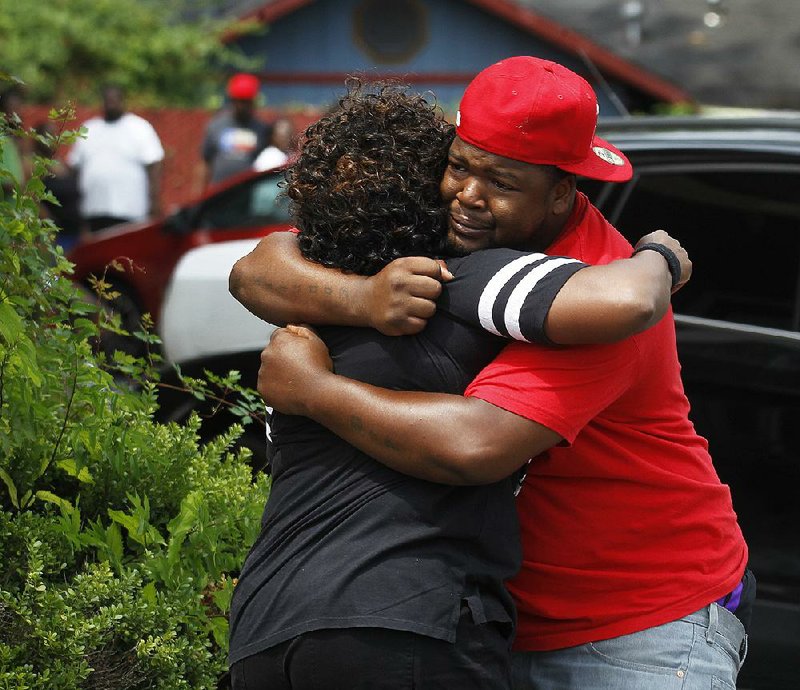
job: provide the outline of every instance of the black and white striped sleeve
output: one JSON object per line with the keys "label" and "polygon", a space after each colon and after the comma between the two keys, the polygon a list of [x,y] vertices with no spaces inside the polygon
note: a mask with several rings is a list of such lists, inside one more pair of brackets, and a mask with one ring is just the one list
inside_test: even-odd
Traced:
{"label": "black and white striped sleeve", "polygon": [[544,322],[554,299],[566,281],[586,264],[568,257],[554,257],[539,253],[525,253],[509,249],[491,249],[473,253],[466,257],[447,261],[455,280],[446,284],[438,308],[447,310],[455,317],[474,324],[496,335],[522,341],[551,344],[544,331]]}

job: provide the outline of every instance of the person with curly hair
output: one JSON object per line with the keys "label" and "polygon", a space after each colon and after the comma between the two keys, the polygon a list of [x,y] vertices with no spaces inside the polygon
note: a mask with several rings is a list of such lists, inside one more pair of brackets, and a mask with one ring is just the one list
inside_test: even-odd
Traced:
{"label": "person with curly hair", "polygon": [[[521,555],[514,497],[519,477],[513,474],[483,486],[453,486],[416,479],[388,468],[305,416],[272,415],[271,493],[262,520],[262,533],[248,555],[234,593],[230,616],[230,659],[233,689],[281,688],[509,688],[514,606],[504,584],[519,568]],[[571,294],[564,288],[584,274],[610,277],[633,272],[663,312],[669,299],[669,275],[660,257],[642,255],[613,267],[589,267],[574,259],[496,248],[457,257],[447,248],[446,214],[438,191],[454,129],[433,104],[396,86],[369,87],[353,82],[337,108],[308,129],[299,158],[287,174],[287,192],[299,232],[298,245],[307,261],[373,278],[393,262],[413,255],[439,269],[433,258],[446,256],[452,279],[445,285],[437,311],[420,334],[397,339],[372,329],[330,326],[318,329],[340,373],[378,386],[461,394],[467,384],[505,345],[504,335],[488,328],[474,307],[476,296],[490,288],[493,278],[514,267],[514,290],[497,295],[497,308],[519,300],[517,327],[535,342],[549,342],[544,324],[551,304]],[[599,290],[583,307],[616,316],[630,330],[642,327],[638,311]]]}
{"label": "person with curly hair", "polygon": [[342,99],[340,108],[309,127],[299,162],[287,172],[287,189],[293,219],[299,229],[299,247],[305,257],[320,264],[364,275],[372,275],[395,259],[404,256],[442,256],[444,252],[446,212],[440,198],[439,183],[447,162],[447,152],[455,130],[423,96],[409,94],[399,85],[381,84],[368,91],[358,80],[349,80],[349,94]]}

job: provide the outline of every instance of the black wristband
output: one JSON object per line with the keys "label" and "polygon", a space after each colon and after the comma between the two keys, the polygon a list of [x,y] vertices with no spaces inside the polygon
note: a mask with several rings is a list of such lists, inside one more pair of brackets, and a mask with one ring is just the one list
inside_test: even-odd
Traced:
{"label": "black wristband", "polygon": [[665,245],[657,243],[645,243],[634,250],[633,255],[646,250],[652,250],[662,255],[667,262],[669,271],[671,275],[672,281],[672,289],[679,283],[681,276],[681,267],[680,262],[676,254]]}

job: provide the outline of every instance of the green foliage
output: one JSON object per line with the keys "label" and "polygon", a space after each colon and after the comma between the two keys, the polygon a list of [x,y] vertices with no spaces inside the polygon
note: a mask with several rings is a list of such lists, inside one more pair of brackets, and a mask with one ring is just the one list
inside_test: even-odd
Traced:
{"label": "green foliage", "polygon": [[[199,419],[194,415],[185,425],[155,423],[158,357],[146,361],[120,353],[107,357],[97,345],[103,327],[119,328],[118,320],[69,280],[70,266],[53,242],[55,227],[37,213],[49,161],[37,159],[32,180],[0,201],[0,555],[0,688],[212,689],[226,665],[227,613],[237,572],[260,528],[260,519],[270,482],[264,474],[253,479],[247,450],[232,451],[241,429],[239,425],[203,446],[198,440]],[[254,392],[238,389],[235,373],[210,382],[190,381],[194,395],[211,396],[226,404],[229,391],[245,393],[233,406],[245,422],[252,419],[258,405]],[[53,113],[68,122],[70,112]],[[141,337],[152,343],[155,337],[144,332]]]}
{"label": "green foliage", "polygon": [[[223,33],[234,26],[232,22],[215,19],[208,12],[196,13],[188,20],[186,9],[192,7],[191,2],[157,2],[153,0],[52,0],[42,3],[29,3],[16,0],[0,0],[0,43],[3,47],[3,68],[25,81],[29,100],[47,103],[73,101],[93,104],[99,100],[99,84],[114,81],[127,89],[131,103],[139,107],[165,104],[183,106],[204,106],[220,84],[222,69],[260,69],[260,64],[220,41]],[[254,31],[259,27],[236,24],[238,29]]]}

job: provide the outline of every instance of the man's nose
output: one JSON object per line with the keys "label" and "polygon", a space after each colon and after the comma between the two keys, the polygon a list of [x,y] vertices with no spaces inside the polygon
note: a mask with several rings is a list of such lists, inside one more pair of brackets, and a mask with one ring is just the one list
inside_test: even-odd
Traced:
{"label": "man's nose", "polygon": [[456,197],[460,204],[464,206],[475,207],[481,207],[485,205],[485,200],[482,186],[479,180],[471,176],[465,180],[460,190],[457,192]]}

